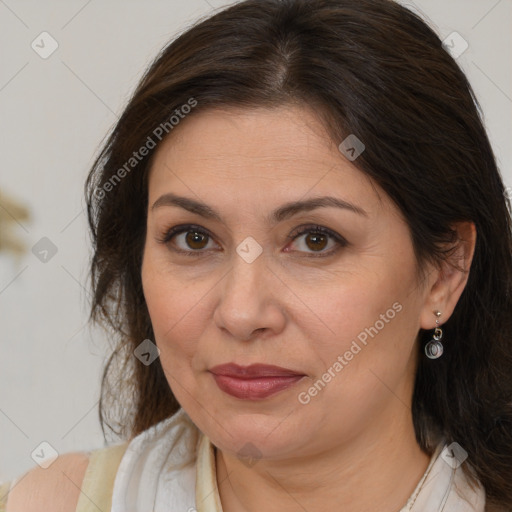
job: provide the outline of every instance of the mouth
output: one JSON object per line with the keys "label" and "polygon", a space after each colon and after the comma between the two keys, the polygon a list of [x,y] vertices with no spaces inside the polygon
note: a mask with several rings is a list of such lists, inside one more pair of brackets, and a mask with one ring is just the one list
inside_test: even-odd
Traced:
{"label": "mouth", "polygon": [[269,397],[291,387],[303,378],[306,375],[293,370],[273,365],[255,364],[248,366],[241,366],[234,363],[230,363],[213,367],[209,370],[212,374],[215,381],[220,390],[236,398],[247,400],[261,400]]}

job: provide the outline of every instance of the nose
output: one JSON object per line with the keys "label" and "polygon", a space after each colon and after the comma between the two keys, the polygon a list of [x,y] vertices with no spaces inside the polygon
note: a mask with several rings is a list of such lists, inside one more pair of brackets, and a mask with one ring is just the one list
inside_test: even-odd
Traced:
{"label": "nose", "polygon": [[234,339],[248,341],[263,333],[270,335],[278,334],[284,329],[286,322],[285,308],[278,298],[285,295],[281,289],[283,285],[270,269],[263,254],[250,263],[234,253],[232,266],[220,284],[218,300],[214,313],[213,318],[218,328],[230,334]]}

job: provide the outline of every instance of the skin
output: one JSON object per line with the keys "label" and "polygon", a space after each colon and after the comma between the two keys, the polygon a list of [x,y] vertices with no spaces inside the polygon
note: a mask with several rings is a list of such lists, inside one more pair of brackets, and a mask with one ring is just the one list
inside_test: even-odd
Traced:
{"label": "skin", "polygon": [[[427,467],[430,457],[421,450],[415,439],[410,406],[416,366],[416,339],[419,329],[435,328],[435,309],[442,311],[441,324],[449,318],[465,285],[468,274],[448,266],[430,267],[421,279],[407,226],[399,211],[382,190],[345,158],[327,135],[314,112],[300,106],[283,106],[273,109],[204,111],[184,120],[158,150],[150,173],[147,233],[142,270],[143,287],[162,364],[171,389],[192,420],[216,445],[217,481],[224,511],[270,511],[337,510],[342,502],[344,512],[378,510],[393,512],[404,506]],[[246,365],[258,362],[293,369],[305,375],[296,385],[264,400],[250,401],[232,397],[219,389],[208,369],[228,361]],[[324,388],[305,405],[298,400],[348,349],[361,332],[373,325],[397,302],[402,309],[380,329]],[[268,221],[271,212],[287,202],[332,195],[364,210],[365,215],[331,206],[302,212],[274,224]],[[171,192],[206,204],[219,213],[221,220],[208,219],[173,204],[151,208],[161,196]],[[469,270],[476,236],[473,224],[459,224],[459,231],[464,242],[454,257]],[[210,234],[188,245],[185,231],[166,243],[159,242],[170,227],[192,223]],[[235,250],[250,235],[264,251],[249,264]],[[331,229],[348,241],[344,247],[329,237],[314,240],[315,225]],[[250,465],[236,455],[248,442],[254,447],[256,462]],[[308,232],[290,240],[300,226],[312,226]],[[180,254],[176,248],[194,255]]]}

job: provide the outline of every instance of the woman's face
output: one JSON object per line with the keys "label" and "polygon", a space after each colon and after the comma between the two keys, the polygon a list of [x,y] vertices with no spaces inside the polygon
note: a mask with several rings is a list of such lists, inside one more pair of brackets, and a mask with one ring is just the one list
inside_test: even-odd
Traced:
{"label": "woman's face", "polygon": [[[331,141],[312,112],[296,107],[282,107],[272,110],[212,110],[186,118],[158,150],[150,175],[147,233],[142,270],[143,287],[163,368],[173,393],[197,426],[222,450],[234,454],[253,450],[253,457],[281,458],[319,453],[357,440],[371,444],[392,428],[395,433],[412,427],[410,404],[416,361],[415,341],[429,286],[420,285],[408,226],[388,197],[348,160]],[[244,367],[257,364],[278,366],[285,370],[253,367],[254,373],[244,373]],[[176,234],[167,236],[170,229],[179,226]],[[214,368],[233,362],[237,367]]]}

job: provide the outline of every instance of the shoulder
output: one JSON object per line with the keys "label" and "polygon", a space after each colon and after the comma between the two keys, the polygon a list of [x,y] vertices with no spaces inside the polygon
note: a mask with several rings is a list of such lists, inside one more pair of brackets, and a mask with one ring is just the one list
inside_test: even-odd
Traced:
{"label": "shoulder", "polygon": [[53,512],[75,512],[80,494],[80,490],[89,462],[89,454],[80,452],[60,455],[47,469],[37,467],[30,470],[15,481],[8,498],[6,512],[41,512],[49,510]]}

